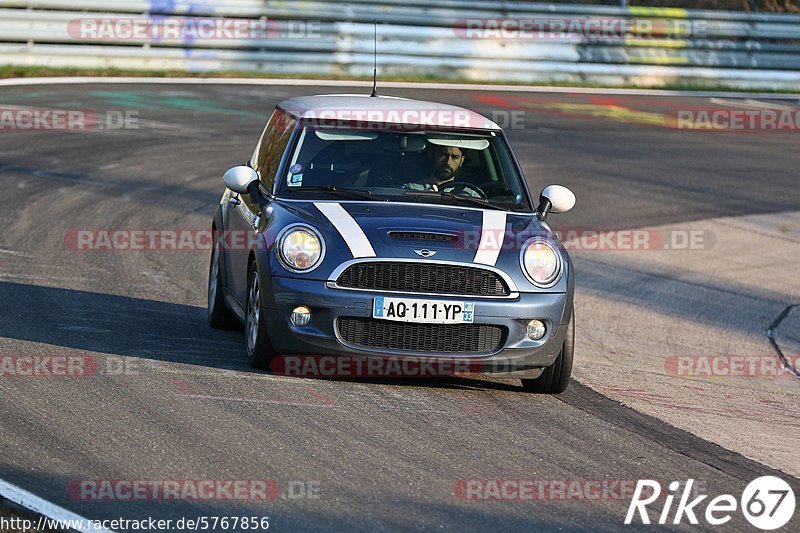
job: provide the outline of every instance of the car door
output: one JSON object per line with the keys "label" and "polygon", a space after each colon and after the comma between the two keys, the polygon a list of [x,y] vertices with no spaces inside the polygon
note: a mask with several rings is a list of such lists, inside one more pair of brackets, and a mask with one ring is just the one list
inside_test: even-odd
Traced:
{"label": "car door", "polygon": [[[227,258],[228,271],[231,275],[228,280],[229,285],[239,303],[244,306],[247,286],[247,274],[250,243],[254,241],[259,230],[261,208],[253,197],[247,194],[232,193],[228,205],[228,232],[226,236],[229,247]],[[249,164],[257,173],[264,189],[271,192],[278,170],[296,121],[281,110],[275,110],[269,120],[257,145]]]}

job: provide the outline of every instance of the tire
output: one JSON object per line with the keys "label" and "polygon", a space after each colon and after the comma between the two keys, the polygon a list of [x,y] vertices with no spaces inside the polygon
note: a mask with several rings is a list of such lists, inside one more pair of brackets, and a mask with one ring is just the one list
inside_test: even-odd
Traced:
{"label": "tire", "polygon": [[277,355],[270,341],[261,311],[263,293],[261,289],[260,278],[256,264],[254,261],[250,266],[248,272],[248,285],[245,309],[245,342],[247,355],[251,366],[256,369],[263,370],[268,370],[272,359]]}
{"label": "tire", "polygon": [[240,327],[240,322],[236,317],[227,307],[224,301],[222,271],[220,265],[222,258],[222,251],[219,242],[215,239],[211,256],[209,270],[207,310],[207,316],[209,325],[213,328],[218,329],[232,329]]}
{"label": "tire", "polygon": [[545,369],[539,378],[533,379],[521,379],[523,388],[526,392],[542,394],[558,394],[564,392],[568,386],[573,365],[574,349],[575,322],[573,309],[565,340],[561,351],[553,364]]}

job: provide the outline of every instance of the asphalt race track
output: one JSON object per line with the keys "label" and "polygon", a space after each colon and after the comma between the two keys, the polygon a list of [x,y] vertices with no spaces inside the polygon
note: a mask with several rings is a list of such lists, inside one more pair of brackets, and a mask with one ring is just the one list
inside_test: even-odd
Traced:
{"label": "asphalt race track", "polygon": [[[0,88],[0,105],[95,111],[101,118],[129,113],[127,127],[91,127],[82,131],[0,130],[0,223],[0,356],[84,356],[97,364],[91,375],[70,377],[0,376],[0,478],[87,518],[172,518],[211,516],[269,516],[270,528],[279,531],[467,530],[472,531],[592,530],[621,528],[630,498],[549,498],[533,501],[476,501],[464,497],[465,480],[529,479],[563,481],[655,479],[666,483],[696,478],[707,495],[740,494],[749,481],[763,475],[779,475],[800,494],[798,447],[792,464],[757,461],[652,416],[622,405],[575,381],[561,397],[525,395],[517,382],[476,376],[414,381],[312,380],[280,377],[249,370],[241,331],[212,331],[205,322],[205,301],[209,251],[78,251],[69,236],[82,229],[207,229],[223,188],[222,172],[248,159],[272,107],[283,98],[303,94],[361,91],[315,87],[91,84]],[[709,106],[709,98],[393,89],[383,93],[468,106],[504,122],[533,190],[553,182],[569,186],[579,198],[575,211],[550,219],[556,227],[632,228],[687,224],[708,219],[800,211],[798,132],[739,131],[719,133],[682,130],[671,125],[676,111]],[[282,492],[271,500],[90,501],[74,488],[83,480],[264,480],[276,481]],[[590,336],[589,323],[624,341],[627,327],[595,307],[583,322],[577,298],[578,336]],[[577,257],[579,296],[583,279],[593,280],[595,264]],[[593,375],[591,354],[577,351],[576,375]],[[752,530],[740,513],[735,513],[726,530]],[[665,314],[678,312],[644,296],[641,305]],[[799,303],[775,290],[781,306]],[[715,328],[706,341],[712,345],[725,334]],[[640,327],[657,343],[664,332]],[[769,440],[770,417],[764,417],[762,439]],[[786,427],[798,428],[796,408]],[[685,522],[661,528],[687,529]],[[755,337],[767,326],[752,325]],[[797,108],[797,99],[779,104]]]}

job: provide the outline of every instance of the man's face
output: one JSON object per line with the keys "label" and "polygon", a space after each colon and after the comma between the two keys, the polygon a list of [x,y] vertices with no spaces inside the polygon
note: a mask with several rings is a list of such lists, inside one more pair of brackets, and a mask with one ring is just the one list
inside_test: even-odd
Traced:
{"label": "man's face", "polygon": [[434,168],[434,175],[440,181],[448,180],[452,178],[456,171],[460,168],[464,160],[463,153],[458,147],[433,146],[432,153],[432,157]]}

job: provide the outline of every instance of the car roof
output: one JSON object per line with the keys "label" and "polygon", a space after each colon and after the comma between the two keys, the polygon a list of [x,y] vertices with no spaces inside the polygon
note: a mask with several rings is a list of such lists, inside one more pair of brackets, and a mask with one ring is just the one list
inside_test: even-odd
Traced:
{"label": "car roof", "polygon": [[502,131],[499,125],[480,114],[464,108],[447,104],[387,96],[371,97],[367,95],[341,94],[296,97],[285,100],[276,107],[299,119],[318,119],[340,121],[352,121],[362,123],[385,123],[460,129],[470,129]]}

